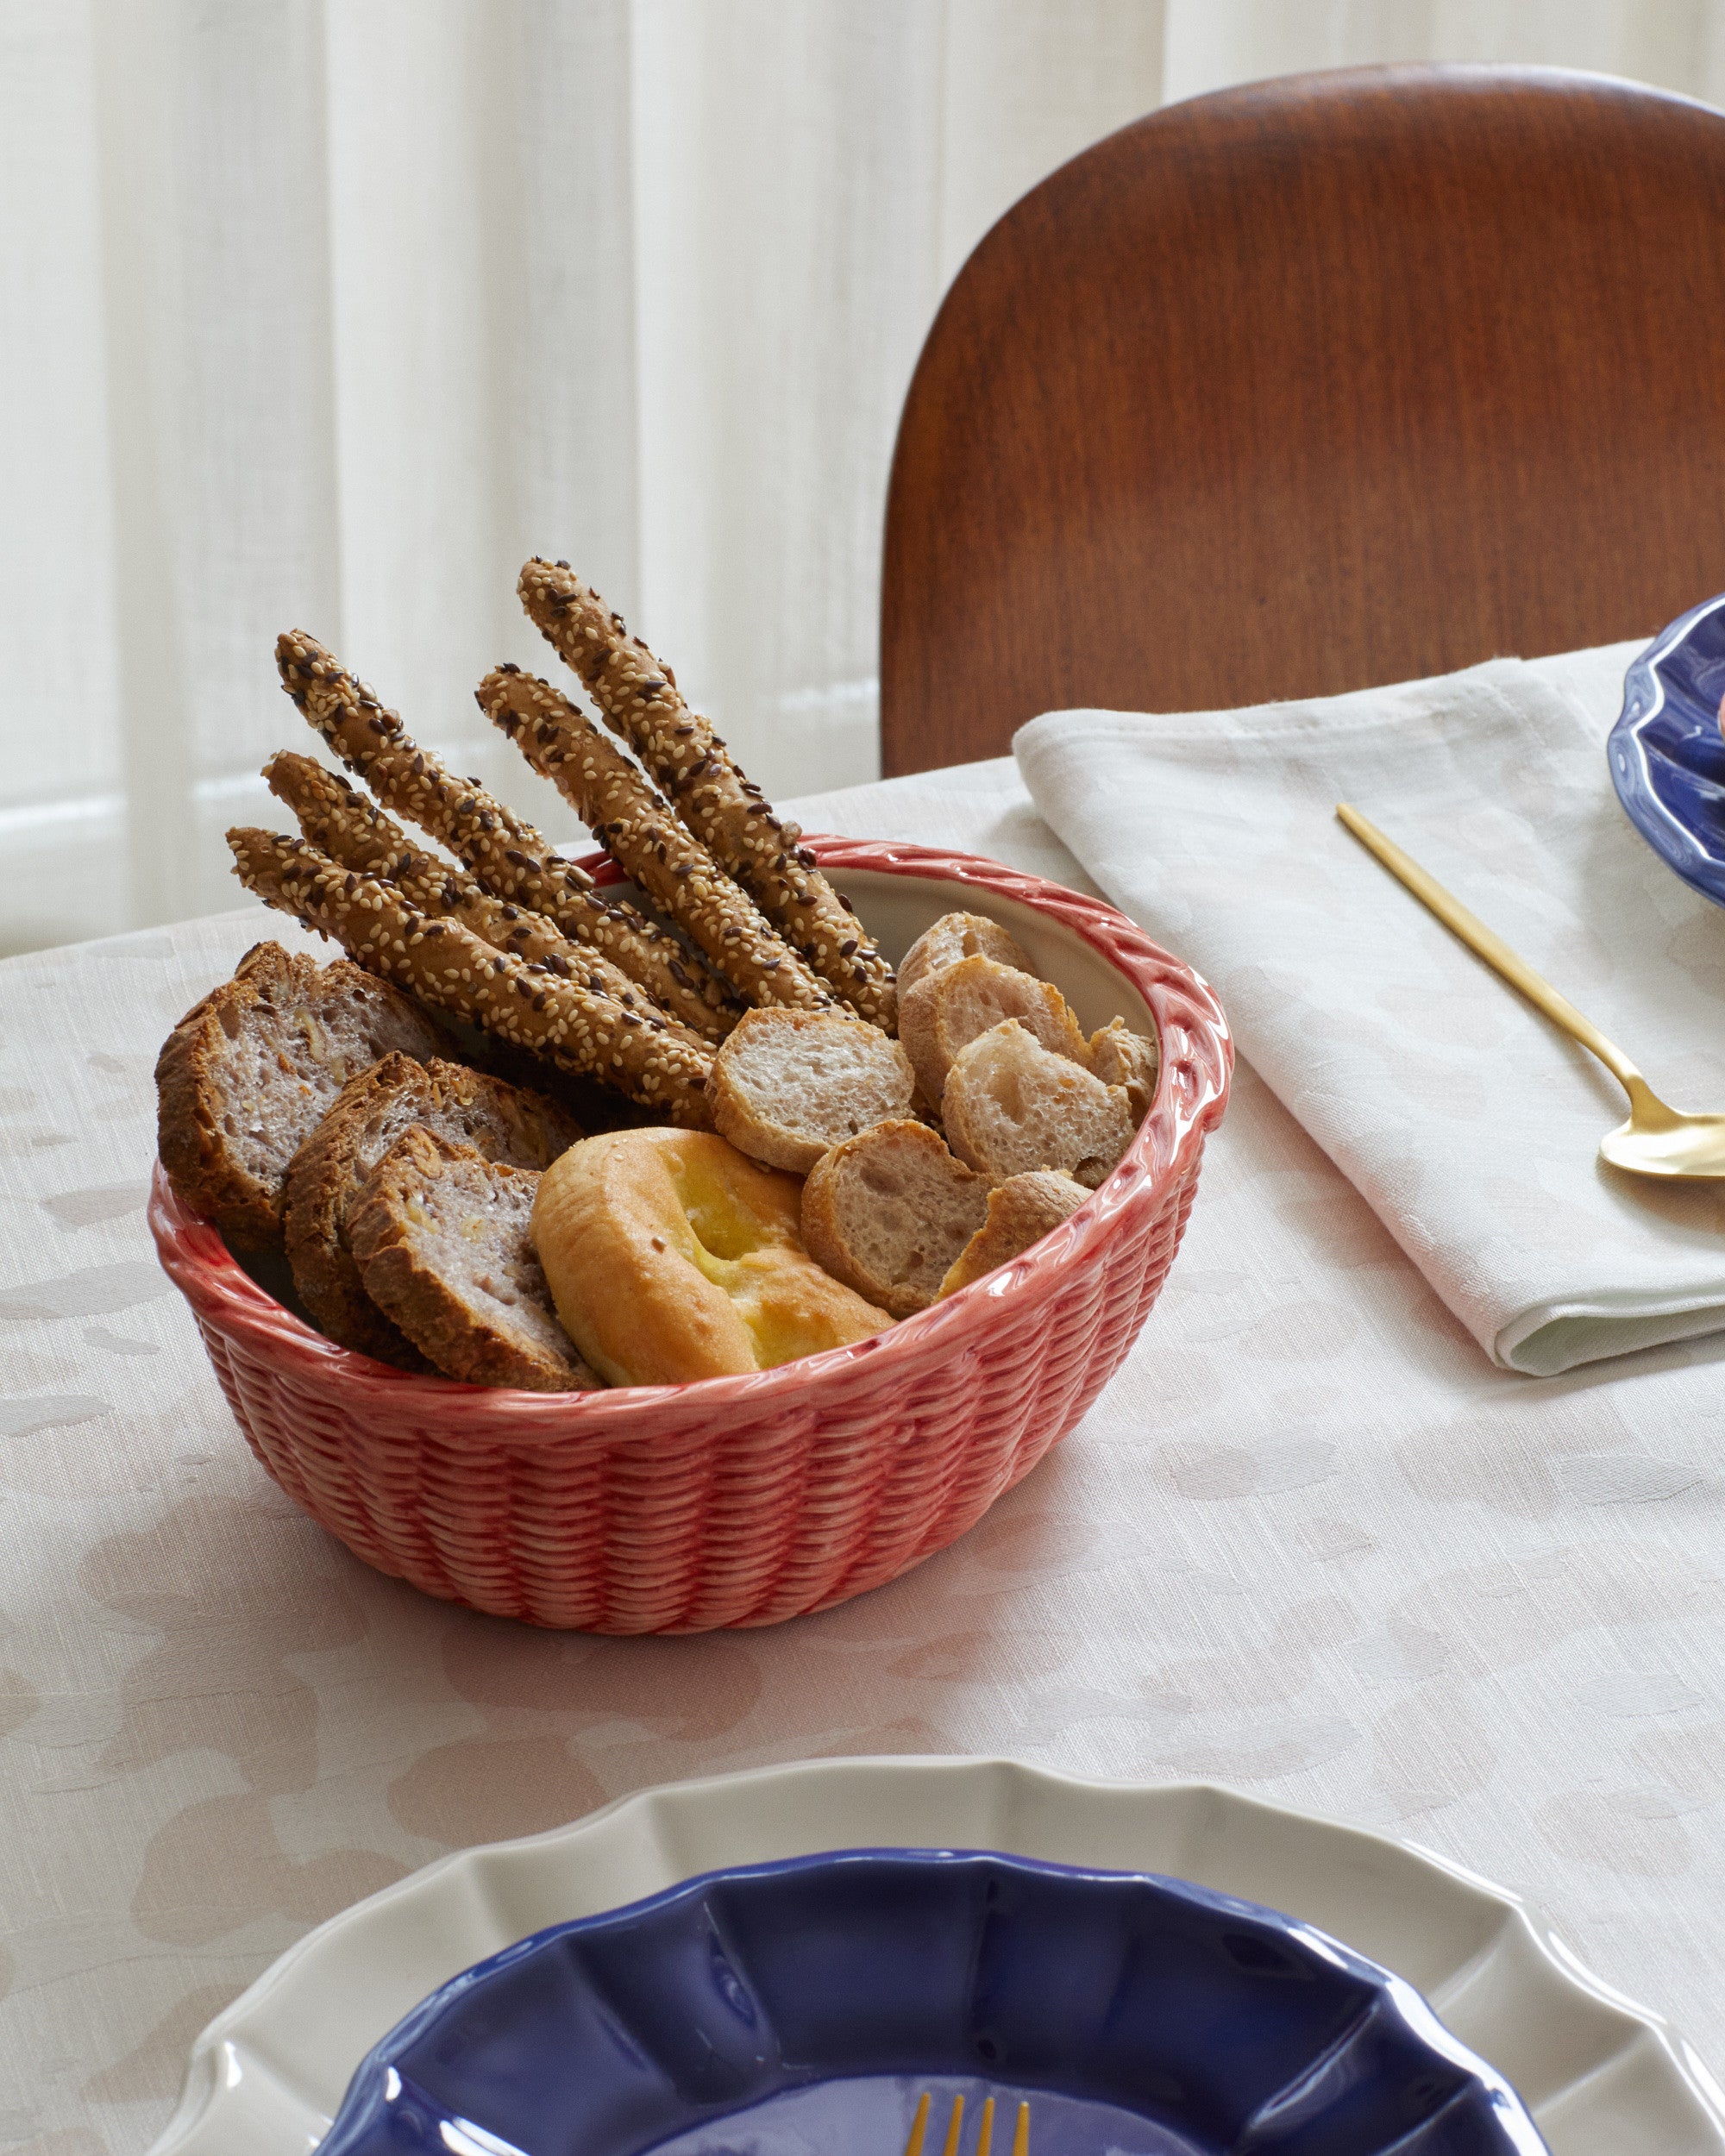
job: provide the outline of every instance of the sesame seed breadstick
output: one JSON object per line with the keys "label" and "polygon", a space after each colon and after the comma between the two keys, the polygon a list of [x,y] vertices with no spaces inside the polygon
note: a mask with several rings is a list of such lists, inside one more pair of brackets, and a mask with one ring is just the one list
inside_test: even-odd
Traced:
{"label": "sesame seed breadstick", "polygon": [[[341,759],[370,783],[384,804],[446,844],[480,874],[506,882],[511,850],[522,850],[522,842],[549,853],[544,839],[482,788],[450,773],[434,753],[421,749],[406,732],[398,713],[384,707],[373,691],[348,672],[325,646],[302,630],[279,635],[275,653],[284,689]],[[561,862],[562,872],[580,886],[592,882],[583,870]]]}
{"label": "sesame seed breadstick", "polygon": [[475,694],[481,709],[517,743],[536,769],[549,776],[640,889],[701,948],[712,965],[752,1004],[827,1008],[834,1000],[825,983],[794,953],[687,829],[627,753],[550,685],[511,666],[488,674]]}
{"label": "sesame seed breadstick", "polygon": [[227,834],[241,881],[267,902],[336,940],[358,963],[432,1005],[576,1075],[590,1077],[661,1112],[683,1128],[711,1127],[705,1089],[712,1051],[606,996],[491,947],[455,920],[426,918],[392,884],[344,869],[305,842],[256,829],[236,828]]}
{"label": "sesame seed breadstick", "polygon": [[855,1009],[890,1032],[896,1023],[896,997],[892,968],[799,840],[796,826],[782,824],[732,760],[723,741],[680,694],[674,676],[568,566],[534,558],[523,567],[518,589],[530,617],[582,681],[610,725],[629,741],[689,826],[725,870],[742,884],[769,920]]}
{"label": "sesame seed breadstick", "polygon": [[493,948],[546,966],[562,979],[574,978],[698,1043],[704,1037],[666,1013],[636,981],[599,954],[564,937],[549,919],[488,893],[473,875],[414,847],[394,821],[340,777],[309,757],[281,750],[265,766],[263,774],[277,798],[293,811],[304,838],[342,867],[393,883],[411,905],[426,914],[457,920]]}
{"label": "sesame seed breadstick", "polygon": [[302,630],[279,636],[276,658],[285,692],[340,758],[368,784],[386,806],[448,846],[491,893],[546,915],[570,938],[592,946],[637,980],[656,1001],[708,1038],[722,1038],[743,1008],[677,939],[633,907],[601,897],[586,872],[559,856],[543,836],[481,788],[449,773],[434,754],[417,746],[400,721],[322,644]]}

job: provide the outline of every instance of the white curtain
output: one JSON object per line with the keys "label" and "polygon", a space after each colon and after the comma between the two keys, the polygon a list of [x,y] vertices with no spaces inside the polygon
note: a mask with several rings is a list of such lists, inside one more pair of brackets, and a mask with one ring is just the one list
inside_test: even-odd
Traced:
{"label": "white curtain", "polygon": [[1725,99],[1725,0],[1383,0],[1350,6],[1313,0],[0,0],[0,950],[146,925],[235,903],[222,829],[272,814],[256,769],[273,746],[310,740],[274,683],[273,635],[298,624],[330,642],[428,739],[564,837],[574,823],[477,716],[470,686],[499,657],[549,663],[511,597],[518,562],[534,550],[571,558],[671,662],[770,793],[812,790],[873,774],[879,542],[887,467],[903,391],[942,291],[970,247],[1014,197],[1085,144],[1164,101],[1258,75],[1380,59],[1538,60],[1598,68]]}

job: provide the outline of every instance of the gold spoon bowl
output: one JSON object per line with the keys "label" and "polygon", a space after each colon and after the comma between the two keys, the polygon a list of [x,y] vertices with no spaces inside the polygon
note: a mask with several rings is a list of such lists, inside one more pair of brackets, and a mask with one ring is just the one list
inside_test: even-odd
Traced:
{"label": "gold spoon bowl", "polygon": [[1725,1177],[1725,1113],[1689,1113],[1674,1109],[1655,1094],[1634,1064],[1583,1014],[1386,836],[1350,805],[1343,803],[1335,811],[1339,820],[1446,927],[1568,1035],[1598,1059],[1626,1090],[1630,1104],[1630,1116],[1600,1140],[1599,1157],[1628,1173],[1665,1178],[1705,1179]]}

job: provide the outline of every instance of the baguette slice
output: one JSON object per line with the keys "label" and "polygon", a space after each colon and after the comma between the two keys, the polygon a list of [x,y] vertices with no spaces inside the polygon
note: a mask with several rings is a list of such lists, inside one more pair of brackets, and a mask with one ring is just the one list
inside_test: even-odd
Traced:
{"label": "baguette slice", "polygon": [[872,1125],[907,1114],[915,1081],[911,1062],[898,1042],[848,1014],[775,1009],[754,1009],[745,1013],[718,1049],[706,1087],[716,1130],[738,1150],[770,1166],[800,1174],[809,1172],[829,1150]]}
{"label": "baguette slice", "polygon": [[555,1392],[593,1389],[599,1382],[573,1345],[555,1316],[547,1283],[528,1232],[539,1174],[486,1160],[477,1150],[417,1128],[398,1140],[369,1177],[349,1219],[349,1239],[367,1293],[430,1361],[448,1377],[479,1385]]}
{"label": "baguette slice", "polygon": [[800,1224],[805,1247],[825,1269],[875,1304],[901,1319],[934,1302],[944,1276],[985,1219],[988,1183],[957,1160],[937,1134],[916,1120],[900,1119],[880,1123],[826,1152],[808,1175],[802,1194]]}
{"label": "baguette slice", "polygon": [[1126,1091],[1135,1124],[1141,1124],[1149,1111],[1155,1093],[1160,1062],[1159,1042],[1127,1030],[1124,1020],[1117,1016],[1107,1027],[1097,1030],[1090,1037],[1088,1066],[1093,1075],[1107,1085],[1121,1087]]}
{"label": "baguette slice", "polygon": [[925,1100],[941,1104],[947,1075],[957,1055],[974,1039],[1007,1020],[1017,1019],[1048,1051],[1087,1065],[1090,1048],[1057,987],[980,954],[965,957],[923,977],[907,993],[900,990],[900,1037],[908,1055]]}
{"label": "baguette slice", "polygon": [[392,1050],[421,1060],[449,1047],[446,1032],[398,990],[343,959],[325,966],[272,942],[257,945],[242,958],[234,975],[196,1005],[166,1037],[156,1063],[160,1156],[175,1192],[191,1208],[214,1222],[235,1252],[278,1252],[283,1248],[283,1200],[288,1165],[348,1081]]}
{"label": "baguette slice", "polygon": [[348,1220],[361,1189],[386,1153],[411,1128],[420,1127],[514,1167],[541,1169],[584,1134],[574,1119],[549,1100],[491,1075],[436,1058],[424,1065],[394,1052],[349,1081],[287,1169],[285,1209],[285,1248],[298,1293],[315,1324],[336,1343],[402,1368],[423,1371],[425,1359],[368,1296],[348,1241]]}
{"label": "baguette slice", "polygon": [[1043,1169],[1063,1171],[1091,1189],[1100,1185],[1130,1144],[1135,1128],[1126,1090],[1107,1085],[1066,1057],[1050,1054],[1023,1026],[1010,1019],[969,1044],[952,1067],[943,1097],[944,1124],[954,1153],[993,1181]]}
{"label": "baguette slice", "polygon": [[969,956],[982,956],[1034,976],[1034,968],[1024,950],[1004,928],[986,917],[966,912],[952,912],[941,917],[913,943],[898,968],[897,978],[901,996],[925,977]]}
{"label": "baguette slice", "polygon": [[981,1278],[1021,1254],[1074,1213],[1091,1194],[1064,1172],[1038,1170],[1013,1176],[988,1192],[987,1219],[971,1238],[941,1282],[938,1293],[941,1299]]}

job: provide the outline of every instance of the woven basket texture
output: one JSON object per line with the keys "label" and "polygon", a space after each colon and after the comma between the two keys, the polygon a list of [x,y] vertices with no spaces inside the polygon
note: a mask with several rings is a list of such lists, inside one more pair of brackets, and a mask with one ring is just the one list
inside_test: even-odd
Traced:
{"label": "woven basket texture", "polygon": [[1104,954],[1151,1007],[1163,1036],[1163,1071],[1154,1104],[1128,1153],[1091,1202],[1011,1266],[871,1340],[750,1376],[569,1396],[486,1390],[390,1370],[323,1338],[249,1279],[212,1228],[184,1208],[158,1169],[149,1213],[162,1263],[191,1305],[223,1390],[254,1452],[284,1490],[364,1561],[436,1596],[539,1625],[624,1634],[770,1624],[830,1606],[888,1581],[963,1534],[1078,1421],[1129,1350],[1167,1276],[1195,1192],[1203,1142],[1225,1106],[1233,1056],[1220,1012],[1205,985],[1107,906],[992,862],[908,846],[830,840],[814,843],[825,865],[916,875],[966,887],[932,896],[928,918],[953,906],[986,912],[990,892],[1057,917]]}

